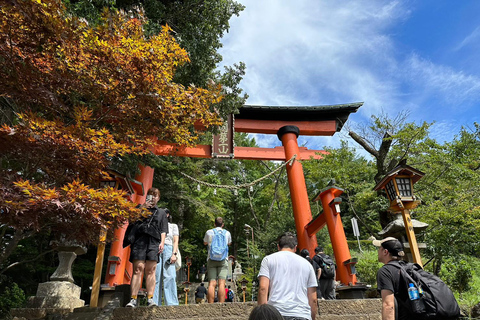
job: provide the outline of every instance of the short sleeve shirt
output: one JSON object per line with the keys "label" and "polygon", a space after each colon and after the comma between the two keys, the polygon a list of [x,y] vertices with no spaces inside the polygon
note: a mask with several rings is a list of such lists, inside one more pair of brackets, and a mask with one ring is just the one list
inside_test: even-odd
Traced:
{"label": "short sleeve shirt", "polygon": [[388,290],[394,293],[395,297],[396,310],[398,311],[397,319],[406,319],[410,318],[408,311],[403,307],[402,303],[398,303],[398,300],[402,301],[406,301],[408,298],[408,294],[406,290],[406,285],[402,279],[400,275],[400,269],[392,265],[386,264],[378,270],[377,275],[377,287],[378,291],[384,290]]}
{"label": "short sleeve shirt", "polygon": [[299,317],[311,319],[311,312],[308,297],[308,288],[313,287],[317,287],[317,280],[312,265],[304,258],[292,252],[286,251],[280,251],[273,254],[266,256],[262,261],[258,277],[266,277],[270,280],[268,304],[272,305],[279,311],[282,316]]}
{"label": "short sleeve shirt", "polygon": [[168,224],[168,232],[165,239],[165,245],[172,245],[173,247],[173,237],[175,236],[179,236],[179,230],[177,224],[169,223]]}
{"label": "short sleeve shirt", "polygon": [[[203,241],[208,244],[208,253],[207,257],[211,256],[210,255],[210,247],[213,239],[214,233],[213,229],[209,229],[205,234]],[[225,235],[227,242],[228,245],[230,245],[232,241],[231,235],[229,231],[226,230],[219,227],[217,227],[214,229],[220,230],[224,230],[226,231]]]}

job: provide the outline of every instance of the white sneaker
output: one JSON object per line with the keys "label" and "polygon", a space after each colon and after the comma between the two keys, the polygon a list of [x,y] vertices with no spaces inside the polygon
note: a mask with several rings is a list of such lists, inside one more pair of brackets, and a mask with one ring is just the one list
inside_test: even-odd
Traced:
{"label": "white sneaker", "polygon": [[158,306],[157,305],[154,301],[153,299],[148,299],[147,304],[148,307],[154,306]]}
{"label": "white sneaker", "polygon": [[133,308],[137,307],[137,300],[132,298],[128,304],[127,303],[126,307],[131,307]]}

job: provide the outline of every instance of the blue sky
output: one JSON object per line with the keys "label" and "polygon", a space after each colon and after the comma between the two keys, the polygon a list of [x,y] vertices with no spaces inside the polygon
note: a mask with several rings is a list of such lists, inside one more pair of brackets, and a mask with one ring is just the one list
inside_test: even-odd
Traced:
{"label": "blue sky", "polygon": [[[409,121],[422,122],[436,122],[431,130],[432,136],[441,142],[450,140],[459,131],[461,126],[472,126],[474,121],[480,122],[480,0],[419,0],[391,1],[373,0],[329,1],[311,0],[237,0],[247,7],[239,16],[231,19],[229,32],[223,38],[224,47],[220,50],[226,66],[242,61],[246,63],[247,71],[241,86],[249,95],[248,104],[259,105],[328,105],[363,101],[364,105],[349,118],[350,125],[365,123],[372,115],[384,112],[394,117],[399,111],[409,111]],[[298,142],[312,149],[321,149],[325,146],[338,146],[339,138],[346,138],[344,132],[333,137],[301,137]],[[257,141],[261,146],[281,145],[276,136],[256,135]],[[350,142],[351,147],[357,147],[356,143]]]}

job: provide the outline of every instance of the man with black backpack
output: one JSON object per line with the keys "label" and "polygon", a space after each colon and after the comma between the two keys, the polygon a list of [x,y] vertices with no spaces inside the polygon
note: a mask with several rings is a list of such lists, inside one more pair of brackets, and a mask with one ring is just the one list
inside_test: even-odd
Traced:
{"label": "man with black backpack", "polygon": [[215,289],[217,285],[217,277],[218,279],[218,301],[221,303],[225,302],[225,286],[228,269],[228,246],[231,244],[232,240],[230,232],[224,229],[223,230],[224,224],[222,217],[217,217],[215,220],[215,228],[208,230],[204,237],[204,244],[208,246],[207,271],[209,282],[208,293],[207,298],[209,303],[213,303],[215,298]]}
{"label": "man with black backpack", "polygon": [[[406,262],[401,260],[404,255],[403,247],[400,241],[393,237],[389,237],[382,240],[374,240],[373,243],[378,249],[378,261],[385,265],[377,271],[377,287],[380,292],[382,300],[382,320],[399,319],[457,319],[460,315],[460,310],[453,294],[446,284],[436,276],[423,270],[420,265]],[[409,290],[413,292],[410,295]]]}
{"label": "man with black backpack", "polygon": [[335,264],[332,258],[328,255],[323,252],[323,248],[320,246],[315,247],[315,255],[313,259],[320,267],[320,275],[319,284],[317,288],[317,295],[319,299],[331,300],[335,299]]}

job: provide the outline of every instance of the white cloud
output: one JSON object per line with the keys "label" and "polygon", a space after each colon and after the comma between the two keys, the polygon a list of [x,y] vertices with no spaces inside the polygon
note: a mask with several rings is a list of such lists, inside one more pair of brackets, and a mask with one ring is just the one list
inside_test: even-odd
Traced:
{"label": "white cloud", "polygon": [[460,111],[458,106],[463,105],[463,108],[468,109],[467,105],[473,101],[477,101],[480,97],[480,78],[474,75],[469,75],[462,71],[457,71],[450,67],[446,66],[437,65],[427,60],[420,57],[416,54],[412,54],[405,64],[405,68],[406,72],[405,76],[412,86],[416,87],[418,91],[422,92],[421,96],[425,99],[429,99],[431,95],[436,95],[438,100],[440,94],[443,100],[450,105],[452,110]]}
{"label": "white cloud", "polygon": [[[379,114],[382,110],[393,116],[402,110],[411,110],[411,119],[418,121],[439,121],[433,128],[437,133],[455,130],[446,126],[453,112],[471,112],[480,97],[480,76],[452,66],[436,64],[419,53],[410,53],[410,44],[400,43],[396,34],[398,26],[407,23],[415,13],[408,2],[383,0],[334,1],[280,0],[239,0],[247,7],[240,17],[232,19],[230,31],[224,38],[224,48],[221,53],[227,66],[242,60],[246,63],[247,69],[242,86],[249,95],[248,104],[267,105],[327,105],[363,101],[364,105],[357,114],[349,116],[359,122],[365,121],[373,114]],[[316,149],[339,144],[338,132],[333,138],[318,137],[300,141],[307,141],[309,148]],[[457,45],[457,51],[475,42],[480,35],[478,28]],[[276,136],[257,136],[260,146],[281,145]]]}
{"label": "white cloud", "polygon": [[397,1],[352,1],[340,6],[336,2],[316,1],[272,1],[242,1],[247,7],[240,18],[232,19],[230,33],[225,38],[225,49],[221,52],[227,64],[241,60],[246,62],[247,72],[242,85],[251,98],[247,103],[254,104],[279,105],[319,105],[363,101],[368,97],[368,106],[376,110],[384,106],[384,101],[394,99],[396,82],[382,78],[385,73],[395,73],[396,63],[392,57],[394,49],[391,39],[383,32],[393,24],[406,18],[410,13]]}
{"label": "white cloud", "polygon": [[458,51],[468,46],[473,44],[477,44],[478,46],[478,41],[480,37],[480,27],[476,27],[475,30],[462,40],[460,44],[453,49],[454,51]]}

